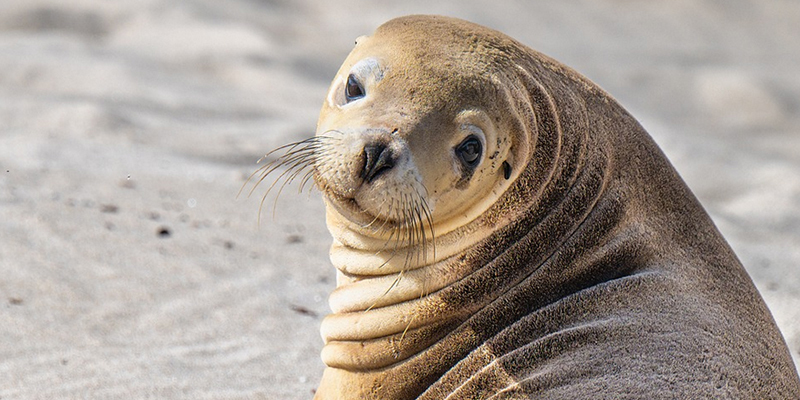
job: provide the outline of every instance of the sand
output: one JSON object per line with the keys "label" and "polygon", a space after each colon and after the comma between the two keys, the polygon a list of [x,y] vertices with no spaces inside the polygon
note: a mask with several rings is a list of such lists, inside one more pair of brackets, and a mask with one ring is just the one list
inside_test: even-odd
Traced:
{"label": "sand", "polygon": [[334,283],[320,194],[289,187],[277,201],[267,199],[260,224],[256,223],[263,186],[250,197],[236,195],[263,153],[279,145],[311,136],[329,81],[357,38],[392,17],[412,13],[436,13],[460,17],[497,28],[581,71],[612,94],[645,125],[695,192],[743,262],[770,307],[796,359],[800,358],[800,37],[800,3],[790,0],[630,2],[414,1],[377,3],[370,1],[306,1],[118,0],[113,1],[3,0],[0,7],[0,399],[80,398],[309,399],[321,375],[319,323],[328,310],[326,298]]}

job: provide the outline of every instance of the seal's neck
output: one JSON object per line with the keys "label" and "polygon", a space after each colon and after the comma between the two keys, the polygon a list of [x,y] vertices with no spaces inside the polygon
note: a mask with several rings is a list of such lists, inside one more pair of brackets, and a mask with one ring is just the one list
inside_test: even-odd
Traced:
{"label": "seal's neck", "polygon": [[465,247],[471,247],[480,240],[480,236],[453,232],[433,238],[424,246],[407,246],[388,242],[361,233],[328,208],[328,226],[335,239],[331,249],[331,260],[337,270],[337,288],[332,292],[329,301],[333,314],[325,318],[321,326],[322,335],[326,343],[322,356],[327,366],[358,371],[385,367],[398,362],[425,348],[446,332],[442,323],[441,302],[434,294],[472,273],[476,265],[462,262]]}

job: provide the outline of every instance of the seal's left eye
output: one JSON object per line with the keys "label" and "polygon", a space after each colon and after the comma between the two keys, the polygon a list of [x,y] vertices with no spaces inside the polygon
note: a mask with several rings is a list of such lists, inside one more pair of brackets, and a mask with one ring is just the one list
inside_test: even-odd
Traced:
{"label": "seal's left eye", "polygon": [[345,87],[345,96],[348,103],[352,101],[357,100],[364,97],[365,95],[364,89],[362,85],[353,74],[350,74],[347,79],[347,83]]}
{"label": "seal's left eye", "polygon": [[456,154],[463,163],[470,168],[474,168],[480,160],[482,149],[482,145],[479,139],[474,136],[469,136],[455,148]]}

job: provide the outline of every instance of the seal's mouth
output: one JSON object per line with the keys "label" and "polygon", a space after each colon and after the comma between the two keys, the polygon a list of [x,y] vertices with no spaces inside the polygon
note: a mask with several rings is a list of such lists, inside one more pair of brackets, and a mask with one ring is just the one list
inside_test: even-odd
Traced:
{"label": "seal's mouth", "polygon": [[371,213],[361,206],[354,197],[339,194],[329,189],[322,192],[327,201],[338,213],[348,220],[361,225],[366,226],[374,224],[383,225],[391,221],[385,221],[380,217]]}

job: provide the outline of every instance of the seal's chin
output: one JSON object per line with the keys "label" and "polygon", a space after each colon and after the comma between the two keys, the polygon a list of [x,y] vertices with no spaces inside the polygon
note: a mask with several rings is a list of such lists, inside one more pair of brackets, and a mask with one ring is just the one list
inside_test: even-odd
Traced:
{"label": "seal's chin", "polygon": [[341,195],[331,190],[323,191],[326,202],[339,214],[347,220],[366,228],[372,226],[385,226],[392,221],[387,221],[376,215],[371,213],[361,206],[355,198]]}

